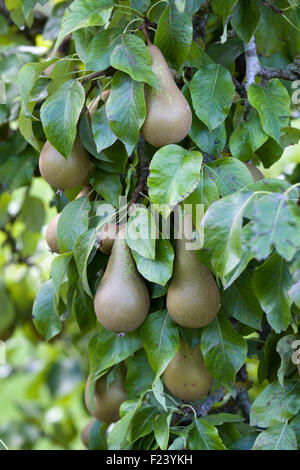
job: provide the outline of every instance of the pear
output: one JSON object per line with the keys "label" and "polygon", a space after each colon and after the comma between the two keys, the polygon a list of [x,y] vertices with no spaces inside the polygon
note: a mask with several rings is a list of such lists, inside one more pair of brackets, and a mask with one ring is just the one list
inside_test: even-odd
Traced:
{"label": "pear", "polygon": [[252,163],[246,162],[245,164],[250,172],[252,176],[252,178],[254,182],[260,180],[264,179],[264,176],[260,170],[254,165]]}
{"label": "pear", "polygon": [[47,227],[45,236],[48,246],[52,252],[59,253],[59,249],[57,235],[57,227],[59,218],[61,214],[59,213],[50,221]]}
{"label": "pear", "polygon": [[128,332],[133,331],[139,327],[145,319],[148,313],[150,304],[149,293],[147,287],[144,282],[136,267],[131,253],[125,239],[124,227],[119,232],[114,242],[111,254],[104,274],[98,287],[94,301],[94,308],[99,321],[106,328],[115,332]]}
{"label": "pear", "polygon": [[93,426],[96,421],[97,420],[93,419],[89,421],[83,429],[81,433],[81,438],[82,442],[86,448],[89,448],[89,438],[91,430]]}
{"label": "pear", "polygon": [[105,254],[110,254],[111,252],[114,241],[119,230],[119,226],[113,223],[107,223],[104,227],[100,233],[99,238],[100,243],[99,250]]}
{"label": "pear", "polygon": [[[177,239],[173,274],[167,294],[167,308],[170,315],[175,322],[182,326],[189,328],[200,328],[209,324],[214,318],[218,311],[220,303],[220,296],[217,284],[212,274],[208,268],[197,259],[195,251],[186,249],[186,242],[192,241],[192,220],[190,214],[185,214],[183,221],[184,230],[182,239]],[[189,226],[191,229],[187,234]]]}
{"label": "pear", "polygon": [[170,392],[176,397],[186,401],[195,401],[206,397],[210,390],[212,385],[213,379],[209,372],[206,369],[203,356],[201,352],[199,344],[192,349],[180,338],[180,345],[178,351],[165,370],[163,377],[163,382]]}
{"label": "pear", "polygon": [[179,142],[186,137],[191,127],[192,119],[192,115],[190,107],[186,99],[177,86],[166,61],[159,48],[148,42],[148,47],[152,60],[152,70],[156,76],[158,83],[158,89],[152,88],[146,84],[145,88],[146,118],[141,129],[141,134],[146,141],[155,147],[160,147]]}
{"label": "pear", "polygon": [[110,423],[118,421],[120,417],[119,410],[121,404],[128,399],[128,396],[125,387],[125,372],[123,367],[117,367],[114,372],[114,380],[107,385],[107,374],[96,381],[93,402],[93,407],[90,402],[89,388],[91,383],[90,376],[88,378],[85,391],[85,402],[88,410],[92,416],[105,423]]}
{"label": "pear", "polygon": [[108,90],[105,90],[96,98],[91,103],[88,108],[91,119],[94,113],[98,108],[98,105],[100,101],[100,98],[104,103],[107,101],[110,94],[110,89],[106,89]]}
{"label": "pear", "polygon": [[59,189],[70,189],[85,183],[92,166],[89,159],[89,155],[82,145],[79,139],[77,137],[76,139],[71,152],[67,160],[51,145],[49,141],[46,142],[41,152],[39,160],[39,166],[40,172],[44,179],[52,186]]}

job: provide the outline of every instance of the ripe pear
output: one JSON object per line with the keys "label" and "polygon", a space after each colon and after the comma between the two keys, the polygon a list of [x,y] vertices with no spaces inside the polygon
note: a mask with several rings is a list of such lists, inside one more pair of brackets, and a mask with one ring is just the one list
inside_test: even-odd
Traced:
{"label": "ripe pear", "polygon": [[92,416],[101,421],[106,423],[110,423],[118,421],[120,417],[119,410],[121,404],[128,399],[128,396],[125,387],[125,371],[121,366],[115,369],[114,379],[108,386],[107,381],[107,374],[98,379],[95,386],[94,395],[93,406],[91,405],[90,400],[89,389],[91,381],[89,376],[86,384],[85,395],[85,402],[88,410]]}
{"label": "ripe pear", "polygon": [[106,328],[115,332],[128,332],[133,331],[139,327],[145,319],[148,313],[150,304],[149,293],[141,275],[138,272],[131,253],[125,239],[124,229],[120,230],[114,242],[111,254],[104,274],[98,287],[94,301],[94,308],[99,321]]}
{"label": "ripe pear", "polygon": [[61,214],[59,213],[50,221],[47,227],[45,236],[48,246],[52,252],[59,253],[59,249],[57,235],[57,227],[59,218]]}
{"label": "ripe pear", "polygon": [[39,166],[40,172],[44,179],[52,186],[59,189],[70,189],[85,183],[92,166],[87,152],[82,145],[79,139],[77,137],[76,139],[71,152],[67,160],[51,145],[49,141],[46,142],[41,152],[39,160]]}
{"label": "ripe pear", "polygon": [[215,317],[219,309],[220,301],[220,296],[217,284],[212,274],[208,268],[197,259],[195,251],[186,249],[186,242],[192,241],[192,220],[190,214],[185,214],[183,221],[183,225],[184,229],[182,239],[178,239],[176,245],[176,251],[174,264],[173,275],[167,294],[167,308],[170,315],[175,322],[182,326],[189,328],[200,328],[209,324]]}
{"label": "ripe pear", "polygon": [[82,442],[86,448],[89,448],[89,438],[91,430],[93,426],[96,421],[95,419],[91,419],[82,430],[81,434],[81,438]]}
{"label": "ripe pear", "polygon": [[186,401],[195,401],[206,397],[212,386],[213,379],[209,372],[206,369],[203,356],[201,352],[199,344],[192,349],[181,339],[179,349],[176,354],[167,367],[163,376],[163,382],[170,392],[176,397]]}
{"label": "ripe pear", "polygon": [[246,162],[245,164],[250,172],[252,176],[252,178],[254,182],[260,180],[264,179],[264,176],[260,170],[254,165],[252,163]]}
{"label": "ripe pear", "polygon": [[159,48],[148,42],[148,47],[152,60],[152,70],[156,76],[158,84],[158,90],[147,85],[145,86],[146,118],[141,129],[141,134],[146,141],[155,147],[160,147],[179,142],[186,137],[190,129],[192,121],[192,115],[190,107],[186,99],[177,86],[166,61]]}
{"label": "ripe pear", "polygon": [[107,223],[104,227],[100,233],[99,238],[100,243],[99,250],[105,254],[110,254],[113,246],[114,241],[119,230],[119,226],[113,223]]}

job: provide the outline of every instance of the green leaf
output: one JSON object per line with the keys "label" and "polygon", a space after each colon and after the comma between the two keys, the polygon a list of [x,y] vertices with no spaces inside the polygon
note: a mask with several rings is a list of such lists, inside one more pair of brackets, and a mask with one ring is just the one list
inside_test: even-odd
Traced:
{"label": "green leaf", "polygon": [[299,237],[300,225],[300,209],[296,204],[296,200],[293,201],[291,191],[285,191],[284,193],[278,192],[262,194],[257,198],[253,199],[249,207],[252,221],[251,226],[253,250],[256,254],[257,259],[266,259],[271,253],[272,246],[274,246],[279,255],[289,261],[293,258],[300,248],[300,241]]}
{"label": "green leaf", "polygon": [[284,423],[298,413],[300,409],[300,382],[296,380],[287,380],[283,388],[279,383],[273,383],[267,386],[259,396],[255,400],[252,406],[250,416],[250,426],[268,427],[279,424]]}
{"label": "green leaf", "polygon": [[161,16],[159,20],[155,36],[154,44],[160,49],[164,56],[169,62],[171,66],[178,70],[184,61],[189,51],[190,46],[192,42],[192,37],[193,29],[191,19],[184,13],[179,13],[174,4],[170,2]]}
{"label": "green leaf", "polygon": [[293,127],[285,127],[281,129],[282,134],[280,144],[284,147],[286,147],[292,145],[298,144],[298,143],[300,139],[300,129]]}
{"label": "green leaf", "polygon": [[95,35],[89,45],[85,61],[85,66],[87,70],[96,71],[104,70],[110,66],[110,57],[113,50],[120,40],[119,30],[115,28],[109,28],[109,29],[101,31]]}
{"label": "green leaf", "polygon": [[[40,150],[38,141],[37,140],[35,136],[33,131],[32,122],[31,118],[26,116],[24,112],[24,106],[22,102],[18,120],[19,131],[27,142],[38,151]],[[31,103],[28,108],[30,112],[32,112],[35,104]]]}
{"label": "green leaf", "polygon": [[75,200],[66,205],[61,214],[58,221],[57,230],[58,243],[60,251],[60,253],[69,252],[73,251],[75,246],[76,241],[80,234],[84,232],[88,229],[88,217],[91,206],[88,196],[85,196]]}
{"label": "green leaf", "polygon": [[105,374],[108,369],[117,364],[123,361],[138,350],[142,345],[138,331],[136,331],[122,335],[110,331],[102,328],[100,333],[99,333],[92,338],[89,345],[90,369],[91,370],[92,380],[96,380]]}
{"label": "green leaf", "polygon": [[262,163],[264,167],[264,168],[268,168],[274,164],[277,160],[279,160],[283,153],[283,149],[274,139],[270,138],[258,149],[257,148],[256,154]]}
{"label": "green leaf", "polygon": [[42,286],[39,290],[34,301],[32,315],[34,324],[41,335],[44,336],[45,340],[48,341],[55,336],[60,332],[62,328],[62,324],[56,311],[54,307],[54,301],[55,291],[53,283],[50,279],[44,284]]}
{"label": "green leaf", "polygon": [[78,325],[82,334],[86,334],[95,327],[97,321],[94,309],[93,300],[91,297],[87,296],[84,291],[80,291],[82,292],[78,292],[74,300],[73,305]]}
{"label": "green leaf", "polygon": [[288,292],[292,284],[292,279],[286,261],[275,253],[270,257],[264,263],[256,269],[253,275],[253,288],[260,303],[267,316],[268,322],[277,333],[286,330],[290,323],[291,319],[291,314],[290,309],[292,302]]}
{"label": "green leaf", "polygon": [[179,347],[179,334],[176,325],[166,311],[158,311],[148,316],[148,317],[141,327],[141,336],[148,358],[150,364],[156,375],[156,380],[162,374],[171,360],[175,355]]}
{"label": "green leaf", "polygon": [[150,281],[160,285],[164,287],[171,277],[173,270],[174,252],[171,243],[167,240],[162,238],[156,239],[156,251],[154,260],[144,257],[135,251],[134,243],[133,242],[132,254],[136,263],[138,270],[144,278]]}
{"label": "green leaf", "polygon": [[111,204],[115,207],[119,207],[119,198],[122,193],[122,186],[120,178],[120,174],[109,173],[101,169],[97,169],[94,173],[91,179],[91,183],[98,194],[100,194],[107,202]]}
{"label": "green leaf", "polygon": [[109,125],[109,122],[106,115],[106,107],[105,105],[95,111],[92,117],[92,130],[94,138],[95,143],[97,148],[97,152],[101,152],[104,149],[111,146],[117,140],[117,136],[114,134]]}
{"label": "green leaf", "polygon": [[290,450],[297,450],[297,441],[295,433],[291,425],[286,422],[285,424],[281,425],[277,425],[270,428],[266,430],[259,434],[255,441],[252,450]]}
{"label": "green leaf", "polygon": [[190,87],[194,110],[199,119],[207,126],[210,131],[220,126],[227,116],[235,94],[235,88],[229,71],[219,64],[210,64],[205,66],[194,75],[191,82]]}
{"label": "green leaf", "polygon": [[255,0],[245,0],[238,2],[234,10],[230,21],[234,29],[237,34],[244,42],[248,43],[253,35],[257,27],[260,17],[259,11],[256,5]]}
{"label": "green leaf", "polygon": [[124,415],[118,422],[114,424],[113,428],[109,435],[107,440],[108,444],[108,450],[120,450],[125,448],[126,444],[126,440],[131,422],[135,414],[136,410],[140,407],[142,398],[138,399],[132,400],[125,403],[131,404],[131,410]]}
{"label": "green leaf", "polygon": [[52,261],[50,275],[53,282],[54,287],[55,291],[55,298],[54,303],[57,310],[60,298],[61,286],[63,282],[64,278],[66,274],[68,265],[72,257],[72,253],[65,253],[58,256]]}
{"label": "green leaf", "polygon": [[58,47],[62,40],[69,34],[79,29],[91,26],[102,26],[109,20],[114,4],[112,0],[74,0],[66,10],[62,20],[61,29],[54,48],[54,52]]}
{"label": "green leaf", "polygon": [[257,299],[254,292],[251,280],[251,275],[247,272],[245,272],[237,279],[238,280],[222,293],[222,304],[226,311],[228,316],[232,316],[244,324],[257,329],[261,329],[261,325],[263,314],[263,312]]}
{"label": "green leaf", "polygon": [[158,204],[160,211],[166,219],[173,208],[188,196],[195,188],[199,182],[202,159],[202,154],[197,151],[190,151],[177,145],[167,145],[156,152],[150,164],[150,173],[148,180],[149,193],[152,204]]}
{"label": "green leaf", "polygon": [[163,414],[159,414],[153,417],[153,421],[154,431],[155,438],[158,445],[161,450],[165,450],[168,448],[169,436],[169,430],[172,414],[168,414],[164,413]]}
{"label": "green leaf", "polygon": [[83,287],[87,294],[92,297],[93,296],[91,292],[88,280],[87,273],[87,266],[90,254],[95,246],[97,235],[95,228],[89,230],[84,232],[77,238],[76,243],[74,249],[74,257]]}
{"label": "green leaf", "polygon": [[144,207],[136,207],[132,213],[131,213],[127,223],[126,232],[126,240],[129,247],[142,257],[154,260],[155,258],[156,230],[156,226],[154,218],[150,210]]}
{"label": "green leaf", "polygon": [[207,423],[204,419],[196,418],[194,423],[188,444],[190,450],[224,450],[226,449],[218,433],[217,429],[213,426]]}
{"label": "green leaf", "polygon": [[76,80],[69,80],[62,85],[62,86],[46,99],[41,108],[41,118],[45,134],[50,143],[63,155],[67,158],[70,154],[76,135],[76,127],[79,116],[85,100],[85,94],[82,85]]}
{"label": "green leaf", "polygon": [[128,392],[130,397],[133,398],[150,389],[151,389],[155,376],[153,371],[149,364],[146,353],[144,349],[139,349],[129,360],[127,366],[126,384],[126,388]]}
{"label": "green leaf", "polygon": [[260,13],[260,19],[255,34],[256,45],[258,54],[269,58],[272,54],[277,53],[283,48],[289,36],[288,31],[289,27],[288,24],[281,14],[278,13],[268,6],[264,5],[262,1],[256,3]]}
{"label": "green leaf", "polygon": [[219,413],[213,414],[205,416],[205,421],[209,424],[215,426],[220,426],[225,423],[236,423],[243,422],[244,420],[241,416],[229,413],[224,413]]}
{"label": "green leaf", "polygon": [[239,0],[211,0],[211,4],[214,11],[222,17],[223,21],[225,21],[233,10],[238,1]]}
{"label": "green leaf", "polygon": [[129,444],[133,443],[138,439],[149,434],[153,431],[153,419],[156,409],[153,405],[143,404],[143,406],[138,409],[135,413],[131,421],[128,432],[127,439]]}
{"label": "green leaf", "polygon": [[118,45],[116,45],[110,56],[110,62],[113,67],[130,75],[133,80],[141,82],[145,82],[151,86],[157,88],[158,84],[155,74],[151,71],[151,56],[149,51],[143,40],[137,36],[129,34],[123,34]]}
{"label": "green leaf", "polygon": [[252,178],[246,166],[241,162],[236,159],[229,157],[225,157],[220,160],[216,160],[212,162],[205,166],[206,170],[217,186],[222,197],[226,196],[237,191],[241,189],[247,185],[253,182]]}
{"label": "green leaf", "polygon": [[263,131],[261,125],[259,117],[257,113],[254,109],[251,109],[249,114],[246,120],[242,120],[232,133],[230,137],[229,143],[231,152],[234,157],[242,161],[251,160],[255,151],[260,147],[267,141],[268,137]]}
{"label": "green leaf", "polygon": [[277,79],[271,79],[268,83],[265,88],[255,84],[250,85],[247,91],[250,104],[258,111],[263,129],[267,134],[280,144],[280,137],[281,139],[280,131],[283,127],[287,127],[289,123],[290,109],[290,98],[287,90],[281,82]]}
{"label": "green leaf", "polygon": [[28,195],[24,200],[21,209],[19,213],[19,220],[25,224],[27,229],[33,232],[40,232],[45,222],[45,216],[46,216],[44,204],[42,200],[37,197]]}
{"label": "green leaf", "polygon": [[292,359],[292,355],[294,354],[294,350],[292,346],[293,342],[298,339],[296,335],[292,334],[283,337],[279,340],[276,346],[276,350],[280,356],[281,360],[281,365],[277,372],[278,378],[279,383],[284,387],[284,383],[285,377],[289,375],[293,372],[295,368],[295,364],[293,364]]}
{"label": "green leaf", "polygon": [[212,254],[212,262],[218,275],[223,278],[233,270],[238,265],[242,258],[242,230],[243,214],[246,207],[252,197],[252,193],[240,193],[236,192],[213,203],[208,209],[203,220],[204,226],[205,246],[211,250]]}
{"label": "green leaf", "polygon": [[139,131],[146,117],[146,110],[143,86],[142,83],[134,81],[127,75],[122,72],[116,72],[113,77],[111,86],[111,90],[109,98],[106,104],[106,112],[109,124],[114,133],[125,145],[128,155],[130,155],[138,140],[139,135]]}
{"label": "green leaf", "polygon": [[190,204],[194,205],[199,204],[205,204],[207,209],[212,203],[220,198],[219,191],[217,186],[214,180],[208,175],[208,171],[204,171],[202,167],[200,175],[200,180],[197,186],[193,192],[185,199],[185,204]]}
{"label": "green leaf", "polygon": [[247,343],[243,337],[236,333],[230,321],[224,315],[219,313],[218,315],[208,326],[204,327],[201,338],[201,349],[205,359],[205,363],[208,370],[218,381],[228,389],[234,397],[236,393],[234,386],[236,373],[241,368],[245,361],[247,356]]}

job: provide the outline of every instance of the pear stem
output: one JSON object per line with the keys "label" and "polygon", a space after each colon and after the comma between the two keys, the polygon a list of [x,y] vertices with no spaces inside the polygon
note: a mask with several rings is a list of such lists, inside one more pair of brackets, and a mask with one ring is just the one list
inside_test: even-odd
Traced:
{"label": "pear stem", "polygon": [[149,37],[148,30],[146,23],[143,23],[139,28],[143,33],[146,39],[147,43],[148,46],[152,45],[152,43]]}

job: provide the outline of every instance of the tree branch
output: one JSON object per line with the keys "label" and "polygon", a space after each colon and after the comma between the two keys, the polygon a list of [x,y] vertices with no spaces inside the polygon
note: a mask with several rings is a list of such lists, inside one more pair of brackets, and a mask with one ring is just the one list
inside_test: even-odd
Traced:
{"label": "tree branch", "polygon": [[278,14],[282,14],[283,12],[283,10],[276,6],[274,2],[274,0],[264,0],[263,3],[266,6],[271,8],[274,12]]}
{"label": "tree branch", "polygon": [[130,206],[135,203],[140,195],[140,193],[144,188],[146,184],[148,175],[149,175],[149,161],[146,154],[145,149],[145,142],[141,136],[138,143],[138,155],[139,159],[138,168],[139,176],[138,183],[136,187],[132,193],[129,205]]}

